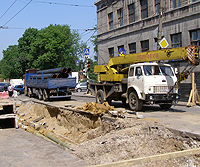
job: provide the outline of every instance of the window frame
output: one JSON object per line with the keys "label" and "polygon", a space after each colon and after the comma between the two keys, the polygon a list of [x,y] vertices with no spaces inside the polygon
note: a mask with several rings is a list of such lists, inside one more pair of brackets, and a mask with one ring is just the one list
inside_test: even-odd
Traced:
{"label": "window frame", "polygon": [[[129,19],[129,23],[135,22],[135,3],[131,3],[133,4],[128,5],[128,9]],[[132,11],[130,10],[133,9]]]}
{"label": "window frame", "polygon": [[148,17],[148,0],[140,0],[141,14],[141,19],[149,18]]}
{"label": "window frame", "polygon": [[170,5],[171,9],[176,9],[174,8],[180,7],[180,0],[170,0]]}
{"label": "window frame", "polygon": [[[141,43],[141,52],[145,52],[149,51],[149,40],[147,40],[139,42]],[[148,44],[148,47],[146,48],[142,47],[146,44]]]}
{"label": "window frame", "polygon": [[110,30],[114,29],[113,20],[113,12],[112,12],[108,14],[108,20],[109,30]]}
{"label": "window frame", "polygon": [[[195,29],[197,30],[190,31],[190,44],[192,45],[196,45],[200,46],[200,29]],[[196,33],[195,37],[196,35],[196,39],[192,39],[193,37],[192,33]]]}
{"label": "window frame", "polygon": [[114,57],[114,47],[110,47],[112,48],[108,48],[109,57]]}
{"label": "window frame", "polygon": [[[129,46],[129,54],[132,54],[136,53],[136,43],[131,43],[127,45]],[[133,45],[133,49],[131,49],[131,45]]]}
{"label": "window frame", "polygon": [[[172,34],[171,37],[171,44],[172,48],[182,47],[182,33],[178,33],[176,34]],[[179,40],[177,41],[173,41],[176,37],[177,39],[177,36]],[[175,45],[176,47],[174,47]],[[179,36],[180,37],[178,37],[178,36]],[[176,46],[176,45],[177,45],[178,46]]]}
{"label": "window frame", "polygon": [[156,0],[154,1],[155,5],[155,14],[159,14],[160,10],[160,0]]}
{"label": "window frame", "polygon": [[119,27],[123,26],[123,8],[121,8],[117,10],[118,24]]}

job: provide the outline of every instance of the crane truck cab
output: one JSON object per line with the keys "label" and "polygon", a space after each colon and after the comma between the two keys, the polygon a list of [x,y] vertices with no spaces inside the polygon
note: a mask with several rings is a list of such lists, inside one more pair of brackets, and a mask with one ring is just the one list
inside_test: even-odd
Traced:
{"label": "crane truck cab", "polygon": [[136,64],[130,65],[128,74],[127,89],[127,97],[129,105],[132,110],[141,110],[143,104],[159,104],[162,109],[167,109],[171,107],[173,102],[177,102],[178,98],[179,98],[178,93],[178,89],[174,87],[175,83],[177,82],[177,78],[174,72],[172,67],[168,64],[154,63],[140,63]]}

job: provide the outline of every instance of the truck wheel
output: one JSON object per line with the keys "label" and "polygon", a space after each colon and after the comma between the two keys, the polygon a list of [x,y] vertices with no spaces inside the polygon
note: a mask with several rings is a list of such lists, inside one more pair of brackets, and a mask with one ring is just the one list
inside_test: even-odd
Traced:
{"label": "truck wheel", "polygon": [[48,98],[48,94],[45,88],[43,91],[43,100],[46,101],[47,101],[49,97]]}
{"label": "truck wheel", "polygon": [[41,88],[40,90],[39,88],[38,93],[39,100],[42,100],[43,98],[43,94]]}
{"label": "truck wheel", "polygon": [[96,102],[102,104],[104,101],[104,96],[103,89],[102,91],[101,89],[97,91],[96,98]]}
{"label": "truck wheel", "polygon": [[31,88],[28,88],[28,96],[29,98],[33,95],[32,94]]}
{"label": "truck wheel", "polygon": [[131,110],[136,111],[141,110],[143,106],[143,101],[139,99],[136,93],[137,92],[131,92],[129,95],[129,100],[128,98],[129,106],[131,109]]}
{"label": "truck wheel", "polygon": [[28,92],[27,88],[28,90],[27,86],[25,86],[24,91],[25,96],[29,95],[28,94]]}
{"label": "truck wheel", "polygon": [[167,109],[171,108],[172,104],[160,104],[161,109]]}

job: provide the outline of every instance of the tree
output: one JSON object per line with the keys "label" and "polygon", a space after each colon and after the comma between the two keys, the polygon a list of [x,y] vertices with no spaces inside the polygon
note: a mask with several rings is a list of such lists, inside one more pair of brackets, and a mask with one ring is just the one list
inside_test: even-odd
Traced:
{"label": "tree", "polygon": [[23,70],[24,74],[26,69],[30,69],[32,67],[32,63],[31,59],[32,61],[31,50],[31,44],[35,42],[37,39],[38,30],[34,28],[28,28],[24,33],[21,38],[19,38],[18,42],[19,56],[20,60],[21,58],[21,63]]}
{"label": "tree", "polygon": [[3,57],[0,64],[1,64],[1,76],[3,79],[12,78],[22,78],[23,74],[24,74],[23,71],[23,67],[22,67],[20,62],[21,60],[19,59],[19,55],[18,46],[16,45],[12,45],[14,46],[10,46],[5,50],[3,52]]}
{"label": "tree", "polygon": [[32,28],[28,28],[21,37],[18,41],[18,45],[10,46],[5,50],[3,52],[3,59],[0,61],[2,77],[5,78],[22,78],[24,74],[26,69],[37,68],[41,70],[54,68],[61,67],[69,67],[73,69],[78,69],[75,63],[75,59],[79,59],[79,58],[83,57],[83,50],[87,45],[81,41],[79,35],[76,31],[72,31],[68,25],[51,25],[43,29],[39,30]]}
{"label": "tree", "polygon": [[62,25],[51,25],[46,28],[39,31],[37,35],[37,40],[34,41],[31,45],[31,50],[30,54],[32,57],[32,67],[34,68],[38,68],[42,70],[44,69],[48,69],[65,66],[71,66],[72,64],[71,59],[78,59],[81,47],[83,47],[79,44],[80,40],[79,35],[76,31],[71,31],[69,26],[65,25],[61,26]]}

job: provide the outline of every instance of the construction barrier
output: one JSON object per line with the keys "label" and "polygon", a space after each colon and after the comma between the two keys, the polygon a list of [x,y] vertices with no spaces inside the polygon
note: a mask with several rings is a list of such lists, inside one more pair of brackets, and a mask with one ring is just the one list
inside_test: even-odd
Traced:
{"label": "construction barrier", "polygon": [[0,99],[8,99],[9,97],[9,96],[8,92],[0,92]]}

